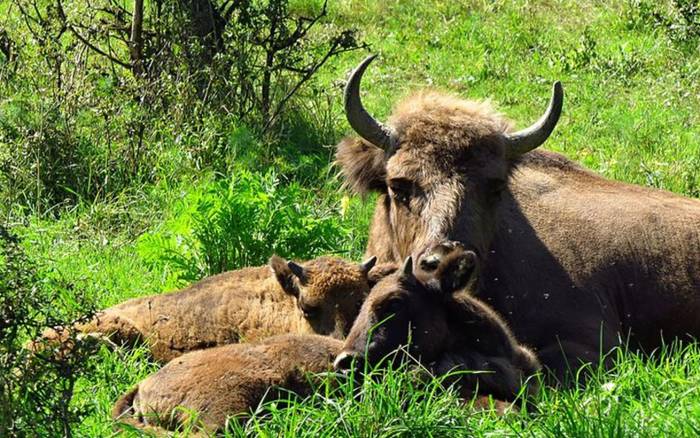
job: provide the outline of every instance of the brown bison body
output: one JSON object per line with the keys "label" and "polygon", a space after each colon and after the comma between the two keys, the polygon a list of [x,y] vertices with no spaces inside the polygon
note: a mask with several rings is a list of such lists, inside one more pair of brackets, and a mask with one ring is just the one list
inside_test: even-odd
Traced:
{"label": "brown bison body", "polygon": [[[374,258],[362,264],[351,263],[335,257],[322,257],[300,265],[272,256],[269,266],[249,268],[224,273],[208,278],[177,292],[133,299],[100,312],[92,321],[75,327],[82,333],[106,335],[113,343],[124,344],[147,343],[154,358],[159,361],[166,362],[188,351],[244,341],[252,341],[279,334],[296,333],[316,333],[341,338],[347,334],[363,300],[370,288],[369,271],[374,263]],[[43,341],[67,340],[68,332],[64,329],[50,329],[45,332]]]}
{"label": "brown bison body", "polygon": [[328,337],[313,335],[297,336],[288,335],[272,337],[258,343],[230,345],[188,353],[173,360],[160,370],[147,378],[117,401],[113,410],[113,419],[141,428],[152,427],[170,429],[178,429],[187,423],[195,414],[197,425],[210,432],[218,431],[224,428],[228,417],[249,414],[265,400],[286,399],[290,392],[300,395],[308,395],[312,389],[312,382],[307,374],[332,370],[332,361],[342,346],[342,342]]}
{"label": "brown bison body", "polygon": [[362,138],[346,139],[337,146],[337,159],[348,185],[358,192],[376,191],[380,192],[366,252],[378,255],[380,262],[395,262],[443,240],[459,241],[479,255],[482,273],[476,294],[504,316],[519,339],[535,348],[542,362],[560,378],[582,361],[596,363],[604,352],[624,341],[649,351],[666,340],[700,333],[700,201],[662,191],[604,179],[555,153],[533,150],[544,142],[558,121],[564,96],[560,85],[556,84],[548,112],[532,127],[516,133],[509,132],[510,123],[488,106],[435,93],[418,94],[400,104],[386,127],[371,119],[359,101],[359,81],[370,58],[354,72],[346,90],[346,109],[350,123]]}
{"label": "brown bison body", "polygon": [[[459,245],[440,245],[427,252],[421,262],[422,267],[414,276],[411,256],[407,259],[404,269],[380,281],[369,294],[345,342],[342,353],[336,358],[335,367],[342,372],[353,366],[362,368],[365,361],[375,365],[400,347],[408,346],[406,351],[438,376],[450,374],[449,379],[457,385],[462,397],[469,399],[479,396],[492,396],[501,401],[512,401],[517,398],[526,379],[537,372],[540,366],[534,354],[524,346],[519,345],[502,319],[485,304],[471,296],[463,289],[475,276],[475,270],[478,263],[475,253],[465,250]],[[531,382],[527,389],[534,390],[537,382]],[[432,258],[434,266],[424,262]]]}

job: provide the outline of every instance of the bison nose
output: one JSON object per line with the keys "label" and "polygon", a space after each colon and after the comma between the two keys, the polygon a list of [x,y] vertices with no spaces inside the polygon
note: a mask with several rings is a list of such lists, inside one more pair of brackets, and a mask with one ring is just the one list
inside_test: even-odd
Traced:
{"label": "bison nose", "polygon": [[347,351],[342,351],[336,358],[333,365],[335,370],[339,372],[347,372],[351,370],[353,366],[353,361],[358,362],[355,360],[359,357],[355,354]]}

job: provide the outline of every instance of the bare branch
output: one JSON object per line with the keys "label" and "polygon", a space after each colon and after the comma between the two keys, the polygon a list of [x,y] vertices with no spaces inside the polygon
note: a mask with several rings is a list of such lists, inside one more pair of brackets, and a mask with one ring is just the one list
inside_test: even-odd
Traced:
{"label": "bare branch", "polygon": [[[325,0],[322,9],[319,14],[311,18],[305,17],[298,17],[295,31],[286,39],[273,43],[273,47],[277,52],[293,45],[299,40],[305,37],[309,31],[319,20],[327,15],[327,0]],[[307,23],[306,27],[303,23]]]}
{"label": "bare branch", "polygon": [[266,120],[262,131],[267,131],[274,123],[281,113],[285,104],[299,89],[305,83],[332,57],[336,55],[361,48],[362,47],[344,47],[341,36],[334,41],[324,56],[317,62],[308,68],[306,73],[278,103],[270,118]]}
{"label": "bare branch", "polygon": [[104,51],[97,46],[91,43],[78,32],[72,25],[68,25],[68,28],[71,32],[74,35],[84,44],[97,53],[105,57],[114,63],[126,69],[132,70],[132,64],[122,61],[108,53]]}

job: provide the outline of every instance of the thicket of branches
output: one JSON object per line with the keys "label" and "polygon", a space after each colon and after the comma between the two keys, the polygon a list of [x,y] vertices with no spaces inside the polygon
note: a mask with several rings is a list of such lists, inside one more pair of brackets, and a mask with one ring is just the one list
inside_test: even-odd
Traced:
{"label": "thicket of branches", "polygon": [[[49,349],[35,356],[22,346],[29,339],[36,339],[45,327],[56,325],[66,316],[60,313],[58,304],[60,292],[71,288],[71,284],[43,281],[39,276],[35,264],[26,256],[19,238],[6,228],[0,225],[0,436],[71,436],[73,425],[79,422],[88,414],[87,408],[71,405],[77,381],[91,371],[92,364],[89,359],[95,345],[80,342],[71,355],[59,355]],[[81,309],[89,315],[91,310],[87,308]],[[26,413],[32,413],[32,418],[27,418]]]}
{"label": "thicket of branches", "polygon": [[[108,195],[152,179],[159,165],[159,148],[200,132],[214,119],[225,120],[274,137],[285,130],[285,120],[296,95],[328,61],[339,54],[362,47],[353,29],[340,29],[325,22],[329,6],[324,2],[309,10],[294,10],[287,0],[178,0],[174,1],[64,0],[10,0],[6,7],[8,18],[0,26],[0,94],[13,96],[0,104],[0,183],[17,188],[4,196],[9,202],[41,213],[61,204]],[[221,153],[212,154],[206,146],[187,145],[184,153],[206,164]]]}

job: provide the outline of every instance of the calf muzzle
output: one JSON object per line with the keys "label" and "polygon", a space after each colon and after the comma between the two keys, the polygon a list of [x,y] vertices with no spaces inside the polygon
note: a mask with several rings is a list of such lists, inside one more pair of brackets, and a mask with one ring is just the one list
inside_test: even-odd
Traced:
{"label": "calf muzzle", "polygon": [[363,358],[358,354],[353,352],[341,351],[336,358],[333,365],[336,372],[347,374],[354,370],[360,370],[362,366],[363,362]]}

